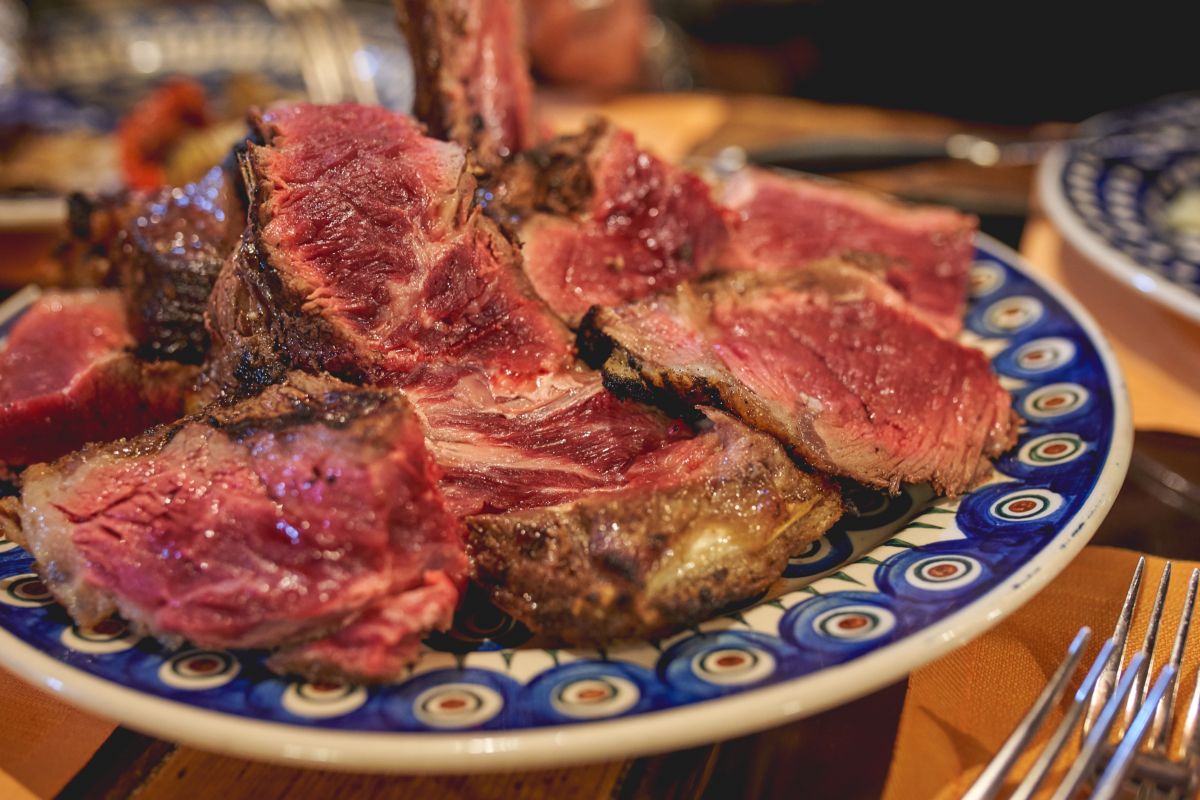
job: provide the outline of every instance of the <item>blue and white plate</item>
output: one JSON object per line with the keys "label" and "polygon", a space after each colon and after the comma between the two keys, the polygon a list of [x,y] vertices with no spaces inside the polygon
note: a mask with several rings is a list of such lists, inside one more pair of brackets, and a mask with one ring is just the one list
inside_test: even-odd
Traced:
{"label": "blue and white plate", "polygon": [[[1092,262],[1152,300],[1200,323],[1200,95],[1182,95],[1165,98],[1143,106],[1101,115],[1081,125],[1080,133],[1089,138],[1082,144],[1056,147],[1044,160],[1039,173],[1039,193],[1048,216],[1067,240]],[[1127,152],[1123,144],[1136,136],[1145,136],[1146,143]]]}
{"label": "blue and white plate", "polygon": [[[0,664],[70,702],[153,735],[243,756],[371,771],[456,772],[543,767],[677,749],[778,725],[856,698],[895,681],[995,625],[1049,582],[1087,542],[1111,506],[1127,470],[1132,438],[1128,401],[1114,358],[1091,320],[1073,301],[1036,279],[1014,253],[988,237],[979,238],[964,340],[988,353],[1026,423],[1017,446],[999,461],[989,482],[957,500],[934,499],[926,487],[910,487],[894,498],[868,493],[852,498],[859,511],[790,562],[777,587],[760,600],[661,641],[634,641],[602,650],[549,650],[534,646],[524,628],[486,605],[468,601],[451,633],[433,637],[409,676],[395,685],[373,688],[300,682],[276,677],[263,668],[263,654],[172,650],[130,636],[118,621],[82,631],[52,602],[25,552],[0,538]],[[0,336],[33,298],[30,291],[0,309]]]}

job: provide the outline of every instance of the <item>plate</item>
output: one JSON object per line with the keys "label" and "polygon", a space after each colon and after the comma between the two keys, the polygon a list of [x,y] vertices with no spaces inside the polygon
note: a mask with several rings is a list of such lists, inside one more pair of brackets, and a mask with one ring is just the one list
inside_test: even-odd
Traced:
{"label": "plate", "polygon": [[[262,75],[285,91],[304,94],[301,61],[303,54],[295,36],[262,4],[213,0],[175,5],[119,0],[101,5],[78,3],[35,16],[29,51],[21,58],[17,79],[23,89],[42,94],[39,102],[74,110],[75,116],[88,116],[86,127],[107,131],[143,95],[169,75],[186,75],[206,86],[211,97],[219,98],[228,77],[235,72]],[[360,34],[362,48],[353,55],[356,71],[374,84],[381,104],[405,112],[412,107],[414,87],[411,61],[390,4],[357,0],[347,0],[346,7]],[[60,197],[0,195],[0,229],[45,228],[63,224],[67,206]],[[37,108],[31,115],[41,125],[50,114],[52,127],[63,127],[55,118],[70,112]]]}
{"label": "plate", "polygon": [[[1047,214],[1068,241],[1090,261],[1150,299],[1200,323],[1200,226],[1190,231],[1171,223],[1171,207],[1184,191],[1200,193],[1200,95],[1181,95],[1165,98],[1137,108],[1107,113],[1086,122],[1079,131],[1089,138],[1081,145],[1056,147],[1044,160],[1038,174],[1039,193]],[[1159,143],[1124,154],[1116,143],[1142,133]]]}
{"label": "plate", "polygon": [[[662,641],[635,641],[603,650],[548,650],[528,645],[529,632],[489,606],[466,602],[451,633],[432,637],[407,679],[379,689],[278,679],[262,667],[262,654],[163,649],[153,641],[132,639],[118,622],[83,631],[73,626],[32,572],[31,559],[11,542],[0,541],[0,664],[65,700],[149,734],[239,756],[344,769],[403,772],[458,772],[537,768],[660,752],[723,739],[795,720],[879,689],[983,632],[1032,597],[1082,549],[1108,511],[1126,474],[1132,441],[1128,400],[1115,360],[1091,320],[1072,300],[1040,282],[1010,249],[981,236],[970,276],[971,301],[963,339],[988,354],[1026,421],[1017,448],[1000,460],[989,482],[957,500],[934,499],[926,487],[910,487],[894,498],[869,493],[853,498],[859,511],[790,562],[777,588],[765,597]],[[32,299],[29,294],[9,302],[0,334]]]}

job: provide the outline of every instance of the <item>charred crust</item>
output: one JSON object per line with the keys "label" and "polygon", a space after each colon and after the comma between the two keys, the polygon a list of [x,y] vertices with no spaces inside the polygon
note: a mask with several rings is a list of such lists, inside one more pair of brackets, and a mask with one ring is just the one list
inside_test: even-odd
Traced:
{"label": "charred crust", "polygon": [[601,327],[600,319],[605,310],[600,306],[594,305],[584,314],[576,334],[578,354],[587,364],[595,369],[601,368],[612,352],[615,345],[614,340],[605,333]]}
{"label": "charred crust", "polygon": [[361,418],[368,416],[395,401],[395,395],[384,391],[361,390],[357,391],[333,391],[320,396],[301,394],[289,398],[292,412],[262,416],[249,416],[228,420],[210,414],[205,422],[208,426],[220,431],[235,441],[240,441],[261,434],[275,434],[296,428],[317,424],[333,429],[345,429]]}
{"label": "charred crust", "polygon": [[[792,470],[784,452],[766,436],[744,432],[742,457],[730,472],[717,472],[700,482],[672,490],[623,493],[618,497],[592,498],[558,506],[467,518],[466,542],[472,577],[495,603],[542,637],[543,642],[590,646],[627,638],[664,636],[764,594],[784,570],[788,557],[825,531],[841,516],[842,503],[832,482]],[[711,504],[741,504],[747,496],[761,499],[765,491],[772,499],[773,514],[763,530],[744,529],[739,535],[748,536],[735,558],[692,562],[691,549],[714,519],[704,512],[678,512]],[[686,577],[677,576],[680,557],[689,560]]]}

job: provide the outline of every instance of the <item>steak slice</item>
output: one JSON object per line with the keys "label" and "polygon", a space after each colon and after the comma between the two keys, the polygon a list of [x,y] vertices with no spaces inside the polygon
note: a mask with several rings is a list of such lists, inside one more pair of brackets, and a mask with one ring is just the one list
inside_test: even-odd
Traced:
{"label": "steak slice", "polygon": [[[278,107],[255,121],[264,145],[249,145],[242,164],[250,199],[250,228],[241,247],[224,268],[230,271],[208,317],[216,346],[212,372],[219,381],[265,359],[312,371],[324,370],[355,381],[392,383],[426,363],[480,365],[497,382],[523,382],[570,367],[575,357],[570,334],[532,293],[520,271],[518,253],[493,222],[470,206],[475,182],[464,170],[464,156],[459,146],[428,139],[412,119],[380,108],[354,105],[318,106],[301,104]],[[251,317],[238,316],[227,304],[238,296]]]}
{"label": "steak slice", "polygon": [[200,365],[208,350],[209,341],[204,322],[204,314],[214,282],[225,259],[234,248],[244,227],[244,210],[226,170],[215,166],[201,181],[180,187],[98,198],[76,195],[71,198],[71,239],[61,253],[69,275],[75,285],[103,285],[120,287],[129,313],[129,327],[138,344],[138,355],[147,360],[170,360]]}
{"label": "steak slice", "polygon": [[607,386],[629,394],[686,403],[717,405],[731,410],[752,426],[773,433],[816,469],[896,492],[901,482],[931,482],[940,493],[957,494],[970,488],[990,471],[989,462],[1016,442],[1018,421],[1010,402],[983,353],[942,338],[894,291],[855,266],[823,261],[800,271],[767,275],[742,273],[680,288],[677,293],[617,309],[596,308],[589,316],[580,344],[586,358],[603,365]]}
{"label": "steak slice", "polygon": [[125,310],[118,293],[111,290],[80,290],[45,292],[15,324],[0,352],[0,464],[16,466],[54,459],[88,443],[138,434],[154,425],[179,418],[186,394],[195,379],[195,369],[176,364],[145,364],[131,354],[135,342],[128,329]]}
{"label": "steak slice", "polygon": [[582,133],[558,138],[528,152],[503,174],[492,213],[518,223],[525,271],[536,291],[563,320],[575,327],[591,305],[618,305],[665,291],[708,272],[726,240],[726,223],[705,181],[638,148],[631,133],[600,121]]}
{"label": "steak slice", "polygon": [[278,668],[371,681],[393,679],[416,657],[421,633],[449,626],[466,570],[461,524],[447,512],[417,418],[398,391],[355,388],[330,378],[295,374],[251,400],[229,407],[217,407],[129,440],[85,450],[53,464],[31,467],[24,475],[19,539],[33,555],[50,590],[80,624],[92,624],[118,611],[140,632],[215,648],[285,648],[274,663]]}
{"label": "steak slice", "polygon": [[725,186],[721,200],[733,213],[729,244],[720,261],[727,270],[774,271],[800,269],[815,261],[836,257],[876,269],[941,332],[949,337],[959,332],[965,304],[967,273],[973,258],[977,219],[948,208],[905,205],[858,188],[754,169],[741,170]]}
{"label": "steak slice", "polygon": [[531,628],[553,639],[577,645],[601,644],[618,638],[657,637],[709,618],[717,610],[761,594],[781,575],[788,557],[825,532],[842,513],[839,495],[827,480],[797,470],[776,441],[710,409],[711,431],[657,452],[630,470],[628,484],[618,491],[593,493],[561,505],[469,518],[467,541],[474,579],[488,590],[494,602]]}
{"label": "steak slice", "polygon": [[413,61],[416,88],[415,113],[434,136],[457,143],[470,150],[472,159],[486,171],[499,167],[504,160],[530,146],[537,138],[532,115],[533,90],[524,43],[524,20],[519,0],[394,0],[400,24],[406,36]]}
{"label": "steak slice", "polygon": [[442,485],[452,512],[462,516],[560,504],[589,493],[624,486],[642,462],[697,435],[690,425],[636,402],[619,399],[603,387],[599,373],[565,373],[542,380],[534,390],[507,395],[494,390],[485,373],[475,369],[428,369],[404,389],[424,420],[429,445],[443,474]]}

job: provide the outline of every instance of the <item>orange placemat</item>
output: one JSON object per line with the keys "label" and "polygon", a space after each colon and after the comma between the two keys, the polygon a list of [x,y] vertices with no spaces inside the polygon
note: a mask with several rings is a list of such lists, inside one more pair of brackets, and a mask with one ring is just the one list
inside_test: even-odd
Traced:
{"label": "orange placemat", "polygon": [[7,672],[0,669],[0,798],[19,800],[30,797],[50,798],[56,795],[92,757],[116,726],[111,722],[80,711],[33,687]]}
{"label": "orange placemat", "polygon": [[1064,241],[1050,222],[1038,214],[1027,222],[1021,250],[1038,272],[1065,288],[1081,302],[1096,319],[1113,347],[1129,387],[1135,429],[1160,430],[1200,436],[1200,326],[1149,300],[1127,285],[1113,278],[1091,263]]}
{"label": "orange placemat", "polygon": [[[959,798],[1012,731],[1064,657],[1069,644],[1083,624],[1093,628],[1093,636],[1071,689],[1077,685],[1114,625],[1139,554],[1115,548],[1089,547],[1034,599],[994,629],[963,648],[911,675],[884,799]],[[1169,655],[1193,562],[1176,562],[1158,643],[1156,663],[1162,664]],[[1140,645],[1164,560],[1148,556],[1140,603],[1130,633],[1130,641]],[[1188,698],[1194,686],[1200,648],[1193,646],[1184,664],[1180,697]],[[1035,742],[1041,744],[1061,718],[1062,703],[1041,730]],[[1032,762],[1032,753],[1019,765],[1027,768]]]}

